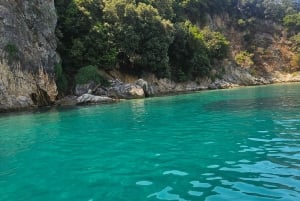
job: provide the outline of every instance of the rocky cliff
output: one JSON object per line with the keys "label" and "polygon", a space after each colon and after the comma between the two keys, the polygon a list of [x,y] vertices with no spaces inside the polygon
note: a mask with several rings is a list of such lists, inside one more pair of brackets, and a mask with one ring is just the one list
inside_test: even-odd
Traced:
{"label": "rocky cliff", "polygon": [[54,4],[54,0],[1,0],[0,3],[0,111],[14,110],[31,107],[48,105],[55,100],[57,94],[57,90],[54,77],[54,67],[59,59],[55,51],[56,47],[55,28],[57,19]]}
{"label": "rocky cliff", "polygon": [[[296,64],[294,64],[293,59],[296,55],[296,53],[288,36],[289,34],[286,28],[280,23],[269,20],[253,18],[245,25],[238,24],[236,19],[225,13],[219,15],[207,16],[208,22],[205,26],[209,26],[213,30],[221,31],[230,42],[229,54],[227,59],[215,67],[214,71],[218,73],[217,77],[219,77],[226,81],[241,85],[249,85],[266,84],[282,82],[289,82],[300,81],[299,73],[300,67]],[[238,55],[242,55],[239,62],[238,60]],[[248,53],[248,55],[243,55],[244,51]]]}

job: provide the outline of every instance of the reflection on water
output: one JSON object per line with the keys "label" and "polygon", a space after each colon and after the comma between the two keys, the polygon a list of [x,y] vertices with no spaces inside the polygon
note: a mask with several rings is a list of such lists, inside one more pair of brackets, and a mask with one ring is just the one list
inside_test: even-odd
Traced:
{"label": "reflection on water", "polygon": [[131,106],[131,109],[134,114],[139,115],[143,115],[145,112],[145,99],[136,99],[138,100],[133,100],[130,102]]}
{"label": "reflection on water", "polygon": [[148,196],[147,198],[150,198],[154,196],[158,199],[161,200],[171,200],[184,201],[188,201],[182,198],[177,194],[174,194],[170,192],[171,190],[172,192],[173,188],[169,186],[160,191],[156,193],[154,193]]}
{"label": "reflection on water", "polygon": [[[60,117],[60,113],[56,112],[50,112],[52,113],[47,113],[47,115],[41,118],[33,118],[29,116],[25,115],[18,118],[10,125],[6,125],[11,123],[10,119],[14,117],[7,116],[8,119],[2,119],[2,128],[4,124],[7,128],[3,128],[2,129],[0,125],[0,130],[4,133],[8,133],[8,135],[1,135],[0,140],[0,158],[3,157],[13,156],[20,152],[24,151],[29,150],[31,145],[36,143],[42,139],[40,138],[36,139],[38,134],[42,132],[44,139],[49,140],[56,137],[59,133],[59,127],[56,126],[57,122],[61,121]],[[10,132],[12,128],[14,132]],[[42,125],[43,129],[40,129]]]}
{"label": "reflection on water", "polygon": [[286,108],[286,109],[290,110],[294,108],[298,108],[300,105],[300,96],[293,96],[291,97],[286,97],[260,98],[246,99],[226,100],[222,100],[206,104],[204,107],[207,111],[230,111],[251,110],[256,109],[259,110],[266,110],[282,108],[282,109]]}

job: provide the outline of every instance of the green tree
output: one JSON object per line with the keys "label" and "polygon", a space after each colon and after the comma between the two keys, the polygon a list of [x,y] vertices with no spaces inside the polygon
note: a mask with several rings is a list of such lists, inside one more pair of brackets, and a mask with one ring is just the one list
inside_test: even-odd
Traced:
{"label": "green tree", "polygon": [[174,41],[170,47],[169,53],[171,60],[173,77],[175,80],[182,81],[200,76],[207,75],[211,66],[207,48],[206,47],[200,30],[189,21],[184,22],[186,23],[177,23],[175,26],[175,37]]}
{"label": "green tree", "polygon": [[[167,76],[169,73],[169,67],[168,48],[173,39],[173,26],[171,22],[162,18],[159,14],[158,10],[149,4],[141,3],[135,4],[134,1],[128,0],[126,1],[110,0],[105,1],[104,16],[105,22],[109,28],[119,49],[118,54],[127,55],[121,58],[128,59],[137,71],[148,71],[153,72],[160,76]],[[126,63],[124,60],[120,63]]]}
{"label": "green tree", "polygon": [[297,14],[293,14],[285,16],[283,20],[284,25],[288,27],[290,30],[299,31],[300,29],[300,13],[295,13]]}
{"label": "green tree", "polygon": [[157,10],[150,5],[139,3],[137,7],[137,11],[139,18],[137,28],[141,38],[140,43],[139,54],[141,59],[140,62],[141,65],[147,68],[151,71],[156,73],[160,76],[168,76],[170,72],[169,65],[168,49],[170,45],[173,40],[173,24],[169,21],[161,18]]}
{"label": "green tree", "polygon": [[63,58],[63,66],[66,71],[71,72],[78,70],[81,66],[90,65],[95,65],[104,68],[110,68],[114,66],[116,52],[116,48],[109,35],[108,31],[102,23],[103,11],[103,2],[100,0],[71,0],[65,1],[59,0],[61,1],[56,1],[59,18],[58,23],[57,34],[59,38],[64,43],[59,43],[58,50]]}
{"label": "green tree", "polygon": [[93,66],[89,65],[91,66],[87,66],[80,68],[75,77],[76,84],[85,84],[92,81],[93,82],[97,83],[95,84],[104,83],[104,79],[99,75],[97,67]]}
{"label": "green tree", "polygon": [[300,52],[300,33],[299,33],[295,35],[290,38],[290,39],[293,43],[293,47],[295,51]]}
{"label": "green tree", "polygon": [[222,59],[227,56],[228,47],[229,43],[223,35],[219,32],[212,31],[208,28],[207,27],[201,31],[200,34],[202,35],[204,43],[208,50],[211,58]]}
{"label": "green tree", "polygon": [[57,87],[59,94],[63,94],[65,93],[67,89],[68,83],[67,79],[63,71],[61,64],[56,64],[55,67],[55,82],[56,80]]}
{"label": "green tree", "polygon": [[254,55],[255,54],[250,53],[247,51],[242,51],[237,54],[236,53],[235,59],[236,63],[241,66],[247,68],[251,67],[254,63],[252,59]]}

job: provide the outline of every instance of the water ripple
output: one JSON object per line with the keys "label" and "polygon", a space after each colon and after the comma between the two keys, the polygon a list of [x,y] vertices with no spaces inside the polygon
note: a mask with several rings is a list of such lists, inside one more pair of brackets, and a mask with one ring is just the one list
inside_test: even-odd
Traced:
{"label": "water ripple", "polygon": [[160,191],[149,195],[148,194],[147,198],[155,197],[160,200],[169,200],[184,201],[188,201],[182,198],[177,194],[173,194],[169,192],[173,190],[173,188],[169,186],[167,186],[167,187]]}
{"label": "water ripple", "polygon": [[163,172],[163,175],[169,175],[172,174],[170,175],[184,176],[188,175],[188,173],[182,171],[174,170],[170,170],[172,171],[167,171]]}
{"label": "water ripple", "polygon": [[66,111],[54,111],[46,113],[25,114],[0,118],[0,200],[41,200],[45,201],[58,200],[112,201],[117,200],[162,200],[195,201],[202,200],[209,201],[224,200],[295,201],[300,199],[300,84],[294,85],[259,87],[217,91],[209,91],[181,96],[153,98],[143,100],[123,101],[119,104],[90,107],[84,107]]}

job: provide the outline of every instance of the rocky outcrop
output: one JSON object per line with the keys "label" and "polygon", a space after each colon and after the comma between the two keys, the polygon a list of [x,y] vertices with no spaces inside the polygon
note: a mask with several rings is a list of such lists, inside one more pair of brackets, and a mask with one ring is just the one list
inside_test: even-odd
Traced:
{"label": "rocky outcrop", "polygon": [[[242,64],[240,67],[236,66],[238,71],[244,74],[245,80],[237,81],[249,85],[253,85],[251,77],[256,77],[260,79],[255,84],[264,84],[264,79],[266,80],[270,79],[275,71],[284,72],[292,72],[299,71],[299,65],[292,64],[292,60],[295,53],[292,42],[289,39],[287,29],[282,26],[282,24],[274,21],[265,19],[253,18],[254,21],[247,25],[243,26],[237,24],[233,22],[234,18],[225,12],[215,15],[207,16],[208,21],[208,25],[212,30],[221,31],[230,42],[228,59],[235,63],[235,56],[242,51],[246,51],[252,54],[251,60],[254,62],[250,65],[241,70]],[[245,75],[250,72],[251,76],[247,75]],[[226,64],[221,66],[226,68]],[[249,84],[246,83],[250,80]]]}
{"label": "rocky outcrop", "polygon": [[107,96],[117,98],[126,99],[130,99],[143,98],[146,96],[142,87],[136,84],[126,83],[124,83],[118,80],[111,80],[111,85],[107,90]]}
{"label": "rocky outcrop", "polygon": [[203,90],[208,89],[208,85],[211,83],[210,79],[206,78],[200,78],[193,81],[189,81],[178,83],[171,80],[167,78],[157,78],[155,75],[151,74],[146,74],[148,75],[144,75],[143,79],[136,81],[137,84],[142,84],[145,94],[152,94],[149,96],[155,96],[159,95],[170,94],[188,92]]}
{"label": "rocky outcrop", "polygon": [[57,19],[53,0],[42,1],[38,0],[25,1],[17,0],[1,0],[0,5],[0,96],[0,110],[10,110],[36,106],[42,106],[51,104],[55,99],[57,95],[57,90],[54,77],[54,66],[59,60],[55,50],[56,49],[55,28]]}
{"label": "rocky outcrop", "polygon": [[120,80],[116,79],[111,79],[110,81],[110,85],[108,86],[103,86],[99,84],[98,85],[93,82],[88,83],[79,85],[76,85],[75,90],[75,95],[77,96],[81,96],[85,94],[92,94],[98,96],[105,96],[117,99],[132,99],[143,98],[145,97],[145,93],[141,85],[136,84],[128,83],[121,82]]}
{"label": "rocky outcrop", "polygon": [[[227,61],[223,63],[224,69],[224,73],[222,76],[222,80],[217,80],[213,83],[211,84],[217,86],[216,88],[230,88],[235,87],[234,85],[246,86],[257,85],[268,84],[272,83],[267,79],[269,78],[260,77],[252,75],[248,70],[241,67],[236,66],[233,62],[229,62]],[[213,88],[215,87],[211,87],[209,88]]]}
{"label": "rocky outcrop", "polygon": [[88,82],[90,83],[82,84],[77,84],[75,87],[75,95],[77,96],[81,96],[81,95],[89,93],[89,91],[92,91],[96,86],[97,85],[93,82]]}
{"label": "rocky outcrop", "polygon": [[269,77],[271,83],[275,83],[292,82],[300,82],[300,72],[288,73],[283,73],[278,71],[274,71],[276,72],[273,72],[272,76],[270,76],[270,79]]}
{"label": "rocky outcrop", "polygon": [[155,95],[155,93],[153,87],[146,81],[142,79],[138,79],[135,83],[136,85],[140,86],[143,90],[146,97],[150,97]]}

